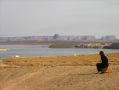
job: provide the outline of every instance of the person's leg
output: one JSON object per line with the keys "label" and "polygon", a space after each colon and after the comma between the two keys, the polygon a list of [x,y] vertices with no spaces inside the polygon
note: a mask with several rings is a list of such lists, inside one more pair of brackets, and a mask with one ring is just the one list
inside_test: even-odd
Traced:
{"label": "person's leg", "polygon": [[101,71],[101,73],[105,73],[104,72],[105,65],[101,63],[100,65]]}
{"label": "person's leg", "polygon": [[101,63],[98,63],[96,64],[98,72],[100,72],[102,70],[101,65]]}

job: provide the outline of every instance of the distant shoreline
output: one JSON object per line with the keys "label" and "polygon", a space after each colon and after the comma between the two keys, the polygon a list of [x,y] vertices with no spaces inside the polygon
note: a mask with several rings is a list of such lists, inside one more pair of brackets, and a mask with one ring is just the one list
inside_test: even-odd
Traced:
{"label": "distant shoreline", "polygon": [[2,51],[6,51],[8,50],[4,48],[0,48],[0,52]]}
{"label": "distant shoreline", "polygon": [[50,42],[51,41],[46,42],[34,41],[12,41],[14,42],[10,41],[8,42],[0,42],[0,45],[39,45],[46,46],[50,48],[96,48],[111,49],[119,49],[119,43],[115,42],[116,43],[108,42],[77,42],[73,41],[67,42],[69,41],[63,42],[65,41],[60,41],[52,42],[54,41]]}

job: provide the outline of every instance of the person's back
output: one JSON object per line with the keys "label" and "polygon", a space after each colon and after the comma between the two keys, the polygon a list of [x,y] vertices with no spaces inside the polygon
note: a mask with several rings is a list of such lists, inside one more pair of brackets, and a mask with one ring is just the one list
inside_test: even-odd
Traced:
{"label": "person's back", "polygon": [[105,66],[103,67],[108,67],[109,63],[108,65],[108,59],[105,55],[104,52],[100,51],[101,60],[103,65]]}

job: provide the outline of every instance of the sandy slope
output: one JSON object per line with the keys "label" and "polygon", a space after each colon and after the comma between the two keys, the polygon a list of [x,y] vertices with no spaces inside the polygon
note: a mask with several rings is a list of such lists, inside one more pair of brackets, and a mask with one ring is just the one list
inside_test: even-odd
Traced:
{"label": "sandy slope", "polygon": [[111,66],[113,67],[113,71],[112,73],[104,74],[95,74],[96,72],[95,66],[58,66],[54,67],[31,67],[13,68],[1,68],[0,71],[0,90],[119,90],[119,66]]}

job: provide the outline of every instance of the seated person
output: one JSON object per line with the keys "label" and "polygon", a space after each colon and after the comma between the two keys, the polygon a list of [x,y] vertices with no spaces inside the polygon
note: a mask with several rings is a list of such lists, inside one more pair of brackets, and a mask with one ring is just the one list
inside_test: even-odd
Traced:
{"label": "seated person", "polygon": [[101,51],[99,52],[101,59],[101,63],[98,63],[96,64],[98,72],[100,73],[104,73],[104,70],[106,67],[107,69],[109,65],[108,60],[108,59],[105,55],[103,51]]}

